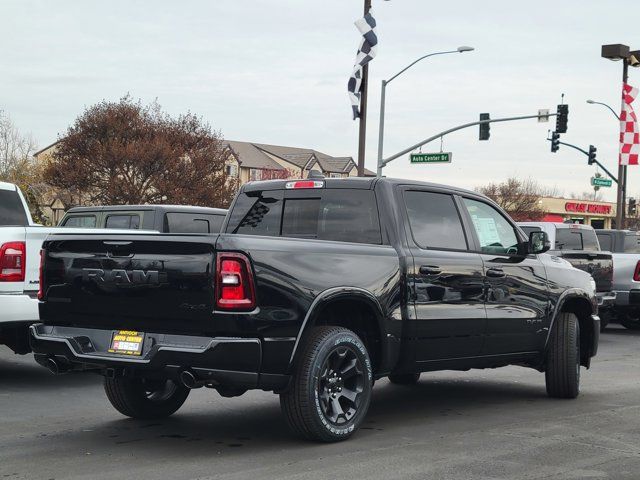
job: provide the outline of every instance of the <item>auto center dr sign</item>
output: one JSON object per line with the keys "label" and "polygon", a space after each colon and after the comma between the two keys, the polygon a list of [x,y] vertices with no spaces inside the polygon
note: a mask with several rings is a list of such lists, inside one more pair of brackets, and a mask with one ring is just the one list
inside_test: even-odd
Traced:
{"label": "auto center dr sign", "polygon": [[583,213],[603,215],[610,215],[612,209],[611,205],[605,205],[588,203],[572,202],[565,202],[565,211],[573,213]]}

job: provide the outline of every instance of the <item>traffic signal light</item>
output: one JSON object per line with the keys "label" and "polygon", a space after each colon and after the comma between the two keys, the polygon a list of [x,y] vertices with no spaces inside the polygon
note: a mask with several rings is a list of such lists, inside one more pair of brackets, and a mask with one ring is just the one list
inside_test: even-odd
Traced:
{"label": "traffic signal light", "polygon": [[551,139],[551,152],[554,153],[558,151],[559,149],[560,136],[557,132],[552,132]]}
{"label": "traffic signal light", "polygon": [[635,216],[637,212],[637,204],[636,199],[631,197],[628,201],[628,215],[631,216]]}
{"label": "traffic signal light", "polygon": [[[490,136],[490,125],[489,123],[479,124],[479,140],[489,140]],[[480,116],[480,121],[487,120],[491,119],[489,113],[481,113]]]}
{"label": "traffic signal light", "polygon": [[591,145],[589,146],[588,159],[588,164],[591,165],[596,162],[596,155],[597,149],[595,146]]}
{"label": "traffic signal light", "polygon": [[567,104],[562,104],[557,106],[556,127],[555,131],[558,133],[567,133],[568,113],[569,109]]}

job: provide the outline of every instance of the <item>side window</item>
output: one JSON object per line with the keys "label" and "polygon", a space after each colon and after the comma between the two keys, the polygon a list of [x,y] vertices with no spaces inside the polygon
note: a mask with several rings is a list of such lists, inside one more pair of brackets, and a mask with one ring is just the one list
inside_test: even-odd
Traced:
{"label": "side window", "polygon": [[582,236],[579,231],[573,232],[568,229],[557,229],[556,237],[555,248],[559,250],[583,250]]}
{"label": "side window", "polygon": [[[624,238],[624,253],[640,253],[640,237],[637,232],[635,233],[627,234]],[[608,250],[603,247],[601,241],[601,246],[603,250]]]}
{"label": "side window", "polygon": [[480,243],[481,251],[486,253],[505,254],[517,254],[519,241],[514,228],[498,210],[491,206],[482,202],[466,198],[463,201],[470,215],[472,222]]}
{"label": "side window", "polygon": [[224,222],[225,216],[223,215],[210,215],[209,218],[209,223],[210,233],[219,233]]}
{"label": "side window", "polygon": [[0,190],[0,226],[6,226],[10,225],[15,226],[24,226],[28,225],[28,221],[23,204],[17,191],[13,190]]}
{"label": "side window", "polygon": [[467,250],[468,247],[460,217],[452,196],[447,194],[417,191],[406,191],[404,195],[406,208],[409,220],[409,225],[415,242],[420,248]]}
{"label": "side window", "polygon": [[282,209],[282,191],[265,191],[263,192],[258,192],[243,193],[238,196],[232,210],[227,227],[227,233],[272,236],[276,236],[280,235],[280,220]]}
{"label": "side window", "polygon": [[88,228],[96,228],[96,215],[78,215],[76,216],[71,216],[67,218],[64,223],[63,227]]}
{"label": "side window", "polygon": [[186,213],[167,213],[165,217],[166,221],[166,231],[169,233],[209,233],[209,223],[205,216],[196,214]]}
{"label": "side window", "polygon": [[140,225],[140,216],[136,214],[120,214],[116,215],[111,215],[107,216],[106,221],[105,228],[120,229],[139,229]]}
{"label": "side window", "polygon": [[611,251],[612,245],[612,237],[610,234],[606,233],[607,234],[599,234],[597,235],[599,243],[600,243],[601,250],[607,251]]}
{"label": "side window", "polygon": [[282,222],[282,236],[360,243],[377,244],[382,243],[377,207],[373,191],[369,190],[328,189],[321,192],[322,198],[286,198]]}

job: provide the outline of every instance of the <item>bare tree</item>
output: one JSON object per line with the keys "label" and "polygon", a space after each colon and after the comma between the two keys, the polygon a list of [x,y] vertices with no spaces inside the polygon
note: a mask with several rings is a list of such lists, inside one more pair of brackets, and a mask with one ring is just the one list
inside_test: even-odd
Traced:
{"label": "bare tree", "polygon": [[14,124],[9,116],[4,112],[0,110],[0,179],[18,185],[27,198],[32,216],[38,223],[46,221],[40,207],[44,193],[46,189],[43,183],[43,170],[33,157],[37,148],[36,143],[31,135],[21,133]]}
{"label": "bare tree", "polygon": [[491,183],[485,186],[476,188],[476,190],[490,198],[500,205],[515,221],[539,221],[545,216],[546,212],[540,202],[541,198],[546,194],[548,190],[546,190],[531,179],[522,180],[512,177],[501,183]]}
{"label": "bare tree", "polygon": [[604,201],[604,194],[600,191],[584,191],[578,194],[572,192],[568,196],[569,199],[585,200],[598,201]]}

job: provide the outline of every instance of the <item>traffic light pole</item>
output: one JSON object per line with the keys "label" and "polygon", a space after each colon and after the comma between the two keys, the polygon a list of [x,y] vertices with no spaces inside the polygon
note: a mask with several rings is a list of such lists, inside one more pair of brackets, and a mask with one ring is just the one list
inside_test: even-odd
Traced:
{"label": "traffic light pole", "polygon": [[[618,178],[613,175],[609,170],[600,163],[597,159],[593,159],[593,162],[597,164],[618,186],[619,184]],[[579,151],[589,157],[589,153],[581,148],[571,144],[560,141],[558,143],[574,149]],[[547,139],[550,141],[552,139]]]}
{"label": "traffic light pole", "polygon": [[484,124],[513,121],[528,119],[536,119],[557,116],[557,113],[548,113],[543,115],[539,114],[535,115],[522,116],[483,120],[464,124],[444,131],[430,137],[385,159],[380,158],[378,164],[377,173],[378,171],[378,177],[382,176],[382,168],[392,161],[424,145],[440,138],[450,133],[467,128]]}

